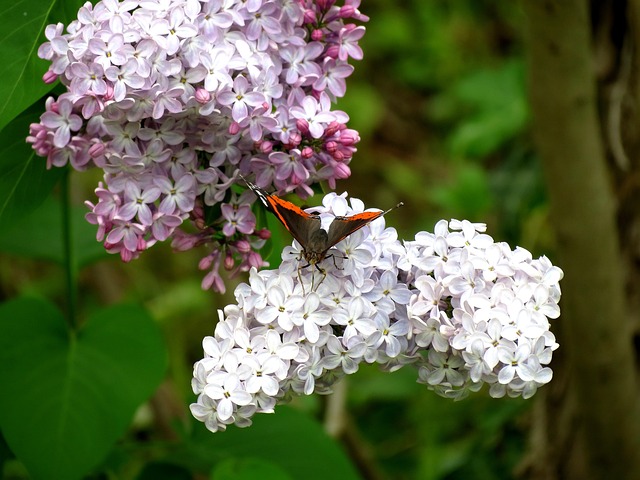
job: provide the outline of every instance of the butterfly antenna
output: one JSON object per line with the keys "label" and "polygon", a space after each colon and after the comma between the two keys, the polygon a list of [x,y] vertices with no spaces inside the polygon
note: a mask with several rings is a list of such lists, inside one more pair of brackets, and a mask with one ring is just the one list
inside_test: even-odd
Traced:
{"label": "butterfly antenna", "polygon": [[404,204],[403,202],[399,202],[396,206],[390,208],[382,213],[383,216],[390,212],[391,211],[401,207],[405,205]]}
{"label": "butterfly antenna", "polygon": [[242,174],[238,173],[238,175],[247,185],[250,189],[253,184],[246,179]]}

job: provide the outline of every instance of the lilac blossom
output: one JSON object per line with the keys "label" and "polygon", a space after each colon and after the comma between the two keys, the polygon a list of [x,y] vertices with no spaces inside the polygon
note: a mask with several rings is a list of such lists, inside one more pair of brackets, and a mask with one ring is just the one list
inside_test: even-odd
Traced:
{"label": "lilac blossom", "polygon": [[[356,373],[361,362],[376,363],[389,372],[410,365],[416,368],[418,381],[446,398],[461,399],[488,383],[490,396],[532,396],[539,387],[551,381],[553,372],[548,366],[557,345],[548,320],[559,315],[561,269],[552,265],[545,256],[534,260],[528,251],[492,241],[484,225],[455,220],[437,222],[433,232],[419,232],[413,241],[401,242],[394,228],[385,228],[385,218],[380,218],[337,244],[329,253],[335,255],[319,264],[326,274],[301,266],[301,246],[296,242],[282,252],[282,262],[277,270],[251,271],[248,283],[239,285],[235,292],[236,302],[222,310],[213,337],[206,337],[204,358],[194,364],[193,391],[199,397],[191,406],[192,414],[214,432],[224,430],[229,423],[248,427],[252,414],[272,412],[275,405],[295,394],[329,393],[333,384],[345,375]],[[365,211],[363,202],[330,192],[315,211],[330,224],[331,218]],[[245,405],[226,401],[220,408],[220,380],[247,368],[252,372],[233,384],[234,392],[243,391],[251,397]],[[344,258],[345,251],[365,251],[369,254]],[[487,277],[487,265],[499,266]]]}
{"label": "lilac blossom", "polygon": [[[348,116],[330,104],[345,93],[345,80],[354,69],[348,62],[361,57],[357,43],[365,29],[350,22],[367,21],[355,0],[327,1],[128,0],[105,0],[84,4],[70,25],[54,24],[45,28],[46,41],[37,52],[51,64],[43,78],[48,84],[58,79],[69,91],[47,101],[40,123],[31,125],[29,140],[37,154],[47,158],[48,168],[69,165],[81,171],[96,166],[104,171],[103,183],[96,191],[97,201],[88,203],[87,221],[95,224],[108,252],[118,253],[128,262],[159,241],[170,240],[175,249],[182,250],[208,244],[212,250],[199,265],[208,272],[202,285],[223,291],[225,285],[217,269],[223,265],[233,274],[265,265],[258,252],[266,240],[249,208],[255,196],[230,194],[242,175],[267,189],[307,196],[313,192],[311,185],[324,179],[331,186],[350,174],[349,165],[359,139],[357,132],[347,128]],[[211,211],[221,212],[217,218],[211,218]],[[313,12],[311,22],[305,12]]]}

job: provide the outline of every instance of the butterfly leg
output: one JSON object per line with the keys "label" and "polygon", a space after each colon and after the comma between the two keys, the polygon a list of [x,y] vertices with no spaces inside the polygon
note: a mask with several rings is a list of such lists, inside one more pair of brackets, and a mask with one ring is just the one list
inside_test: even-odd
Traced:
{"label": "butterfly leg", "polygon": [[306,295],[304,284],[302,280],[301,270],[304,268],[306,268],[306,266],[302,266],[299,264],[297,271],[297,273],[298,279],[303,291],[303,296],[307,296]]}
{"label": "butterfly leg", "polygon": [[346,256],[339,256],[334,254],[330,254],[332,255],[328,255],[331,257],[334,264],[334,267],[339,270],[343,270],[343,268],[338,266],[336,263],[336,258],[340,258],[344,260],[348,259],[348,257]]}
{"label": "butterfly leg", "polygon": [[319,267],[317,263],[314,265],[318,271],[322,274],[322,278],[314,288],[313,283],[314,283],[315,275],[316,274],[312,273],[312,291],[316,291],[318,287],[322,284],[325,279],[327,275],[327,274],[326,270]]}

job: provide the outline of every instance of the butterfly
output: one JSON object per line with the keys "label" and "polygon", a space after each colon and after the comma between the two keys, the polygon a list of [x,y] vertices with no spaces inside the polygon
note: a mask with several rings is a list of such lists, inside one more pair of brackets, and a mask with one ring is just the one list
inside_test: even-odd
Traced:
{"label": "butterfly", "polygon": [[298,242],[302,248],[301,255],[308,264],[303,267],[314,266],[326,277],[326,273],[319,265],[327,256],[329,250],[342,240],[390,211],[403,205],[402,202],[387,211],[363,212],[348,216],[334,216],[327,230],[323,229],[321,225],[321,219],[319,215],[306,212],[294,204],[266,191],[242,177],[248,186],[255,194],[268,211],[272,212]]}

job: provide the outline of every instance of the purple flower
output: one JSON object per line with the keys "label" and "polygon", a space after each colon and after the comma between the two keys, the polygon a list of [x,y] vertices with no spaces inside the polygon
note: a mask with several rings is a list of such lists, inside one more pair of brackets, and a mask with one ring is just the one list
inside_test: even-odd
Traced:
{"label": "purple flower", "polygon": [[172,215],[177,212],[189,212],[193,209],[195,197],[195,181],[193,175],[187,174],[176,181],[174,185],[169,179],[162,177],[156,177],[153,182],[159,187],[160,191],[164,196],[158,208],[159,212],[168,215]]}
{"label": "purple flower", "polygon": [[151,225],[153,221],[152,217],[153,215],[149,205],[154,203],[160,195],[160,189],[154,186],[147,188],[144,191],[135,183],[131,181],[126,184],[124,193],[125,203],[118,210],[116,217],[118,219],[128,221],[137,216],[140,223],[145,226]]}
{"label": "purple flower", "polygon": [[61,148],[67,145],[71,138],[71,132],[80,130],[82,123],[82,119],[77,115],[73,113],[73,106],[71,102],[66,100],[60,100],[56,105],[56,111],[50,110],[44,113],[41,118],[42,124],[46,127],[54,131],[53,142],[54,146]]}
{"label": "purple flower", "polygon": [[255,226],[255,218],[250,208],[246,205],[241,206],[230,204],[223,204],[221,207],[222,216],[226,221],[226,222],[222,230],[225,235],[229,237],[233,236],[237,232],[246,234],[253,233]]}
{"label": "purple flower", "polygon": [[218,99],[221,105],[232,105],[232,116],[235,121],[240,122],[248,116],[248,106],[255,107],[262,105],[265,101],[264,95],[258,92],[252,91],[248,91],[250,86],[248,81],[244,76],[240,75],[234,80],[232,89],[223,91],[218,95]]}
{"label": "purple flower", "polygon": [[[37,52],[51,64],[43,79],[50,83],[59,78],[68,91],[49,101],[39,124],[30,127],[29,141],[38,154],[47,158],[47,167],[70,165],[79,171],[92,167],[102,168],[104,188],[100,187],[88,220],[95,224],[106,249],[128,262],[159,240],[170,239],[181,250],[207,243],[215,254],[202,286],[224,291],[224,284],[217,270],[223,266],[233,275],[264,263],[258,251],[265,241],[267,230],[256,230],[251,216],[244,214],[255,199],[249,194],[233,199],[235,218],[225,206],[226,218],[218,207],[242,174],[268,189],[294,191],[305,198],[312,193],[311,182],[323,179],[333,186],[338,178],[347,178],[358,135],[345,135],[347,115],[332,108],[331,101],[345,93],[345,79],[353,69],[339,57],[340,51],[356,52],[358,40],[354,25],[344,25],[344,18],[360,18],[357,0],[339,2],[231,0],[103,0],[80,7],[77,20],[66,28],[61,24],[46,27],[46,41]],[[257,402],[264,406],[274,403],[261,392]],[[220,218],[210,218],[211,211],[220,211]],[[316,22],[310,36],[309,21]],[[303,12],[314,10],[313,18]]]}
{"label": "purple flower", "polygon": [[335,115],[330,112],[321,110],[322,106],[313,96],[306,96],[302,102],[301,106],[292,107],[290,110],[291,115],[295,118],[303,120],[307,123],[309,132],[313,138],[321,138],[324,132],[324,124],[327,124],[335,120]]}

